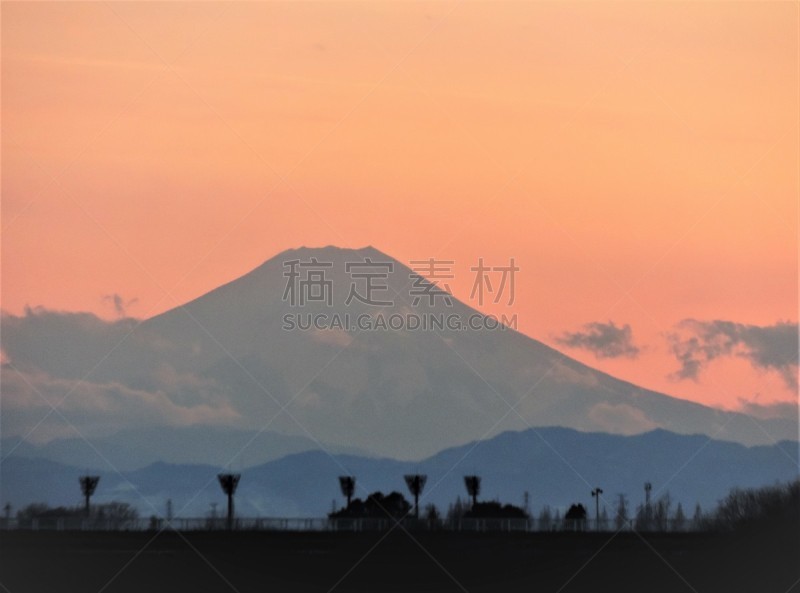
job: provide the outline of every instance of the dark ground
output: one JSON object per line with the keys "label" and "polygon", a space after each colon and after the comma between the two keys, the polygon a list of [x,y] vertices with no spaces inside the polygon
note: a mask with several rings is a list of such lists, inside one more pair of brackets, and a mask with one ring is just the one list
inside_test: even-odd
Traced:
{"label": "dark ground", "polygon": [[609,534],[468,534],[412,532],[416,542],[399,529],[382,539],[386,533],[175,532],[106,532],[0,532],[0,591],[13,593],[128,592],[200,592],[391,591],[545,592],[602,591],[645,593],[667,591],[783,593],[800,591],[800,533],[725,536],[704,534]]}

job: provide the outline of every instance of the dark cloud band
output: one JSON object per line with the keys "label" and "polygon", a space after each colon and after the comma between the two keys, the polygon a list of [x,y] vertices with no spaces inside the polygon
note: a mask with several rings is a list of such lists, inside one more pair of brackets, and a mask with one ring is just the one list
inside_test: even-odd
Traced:
{"label": "dark cloud band", "polygon": [[572,348],[578,348],[591,351],[599,358],[617,358],[621,357],[636,358],[640,352],[640,348],[633,343],[632,331],[630,325],[617,326],[613,321],[606,323],[594,322],[583,325],[583,331],[565,333],[556,339],[559,344]]}

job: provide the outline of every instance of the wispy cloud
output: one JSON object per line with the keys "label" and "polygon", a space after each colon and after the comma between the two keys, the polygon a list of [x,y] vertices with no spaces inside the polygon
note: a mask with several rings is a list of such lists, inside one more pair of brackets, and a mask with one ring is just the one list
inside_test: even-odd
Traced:
{"label": "wispy cloud", "polygon": [[640,353],[641,349],[634,344],[631,328],[629,324],[618,326],[612,320],[607,323],[595,322],[585,324],[580,332],[567,332],[556,338],[558,343],[568,347],[588,350],[592,352],[599,358],[617,358],[621,357],[636,358]]}
{"label": "wispy cloud", "polygon": [[702,321],[688,319],[679,323],[676,331],[667,335],[673,354],[680,364],[680,369],[671,375],[678,380],[689,379],[697,381],[701,372],[714,360],[726,357],[739,357],[748,360],[753,367],[765,371],[778,372],[790,389],[796,390],[798,386],[798,323],[780,322],[770,326],[760,326],[743,324],[724,320]]}

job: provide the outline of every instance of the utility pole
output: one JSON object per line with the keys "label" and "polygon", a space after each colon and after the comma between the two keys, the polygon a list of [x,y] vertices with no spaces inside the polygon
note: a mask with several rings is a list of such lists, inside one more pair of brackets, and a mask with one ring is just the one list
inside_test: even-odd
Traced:
{"label": "utility pole", "polygon": [[645,528],[649,530],[651,522],[651,506],[650,495],[652,488],[652,484],[649,482],[645,482],[644,486],[645,494]]}
{"label": "utility pole", "polygon": [[600,497],[603,493],[603,489],[597,487],[591,491],[591,495],[595,498],[596,504],[596,531],[600,530],[599,504]]}

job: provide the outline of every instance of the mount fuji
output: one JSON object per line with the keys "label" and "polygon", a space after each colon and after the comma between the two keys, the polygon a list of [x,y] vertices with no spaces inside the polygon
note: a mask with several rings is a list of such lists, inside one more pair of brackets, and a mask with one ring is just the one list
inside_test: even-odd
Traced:
{"label": "mount fuji", "polygon": [[[128,467],[155,461],[220,463],[222,458],[202,459],[188,450],[182,455],[176,438],[158,438],[186,426],[215,425],[202,440],[212,449],[216,438],[223,447],[239,434],[230,453],[242,467],[276,458],[262,447],[276,442],[258,435],[275,434],[292,440],[287,453],[322,447],[402,460],[422,459],[449,447],[533,427],[558,426],[582,431],[630,435],[661,429],[680,434],[699,434],[747,445],[771,444],[775,440],[797,440],[797,424],[789,419],[758,420],[741,413],[720,410],[650,391],[591,368],[538,341],[507,327],[483,327],[484,316],[453,297],[413,302],[410,288],[431,286],[402,263],[373,248],[351,249],[327,247],[292,249],[276,255],[251,272],[188,303],[141,322],[129,318],[109,324],[88,315],[31,310],[24,316],[3,315],[3,355],[19,371],[72,389],[66,401],[92,419],[90,439],[113,441],[115,433],[125,434],[130,449],[136,447],[130,432],[146,426],[149,457],[140,455]],[[303,307],[291,302],[292,269],[314,261],[323,268],[331,301],[310,299]],[[351,297],[354,270],[368,270],[347,264],[372,262],[387,272],[373,284],[387,287],[375,297],[392,304],[373,305]],[[457,320],[458,324],[424,329],[365,329],[352,324],[359,318],[379,327],[391,317],[406,319],[411,316]],[[3,428],[6,434],[23,413],[13,404],[24,399],[24,390],[6,372]],[[287,328],[299,313],[301,319],[318,314],[341,322],[334,328]],[[34,457],[38,447],[26,443],[19,451]],[[471,317],[481,328],[464,330]],[[125,467],[124,450],[117,461]],[[86,449],[84,459],[98,453]],[[133,412],[124,406],[135,401]]]}

